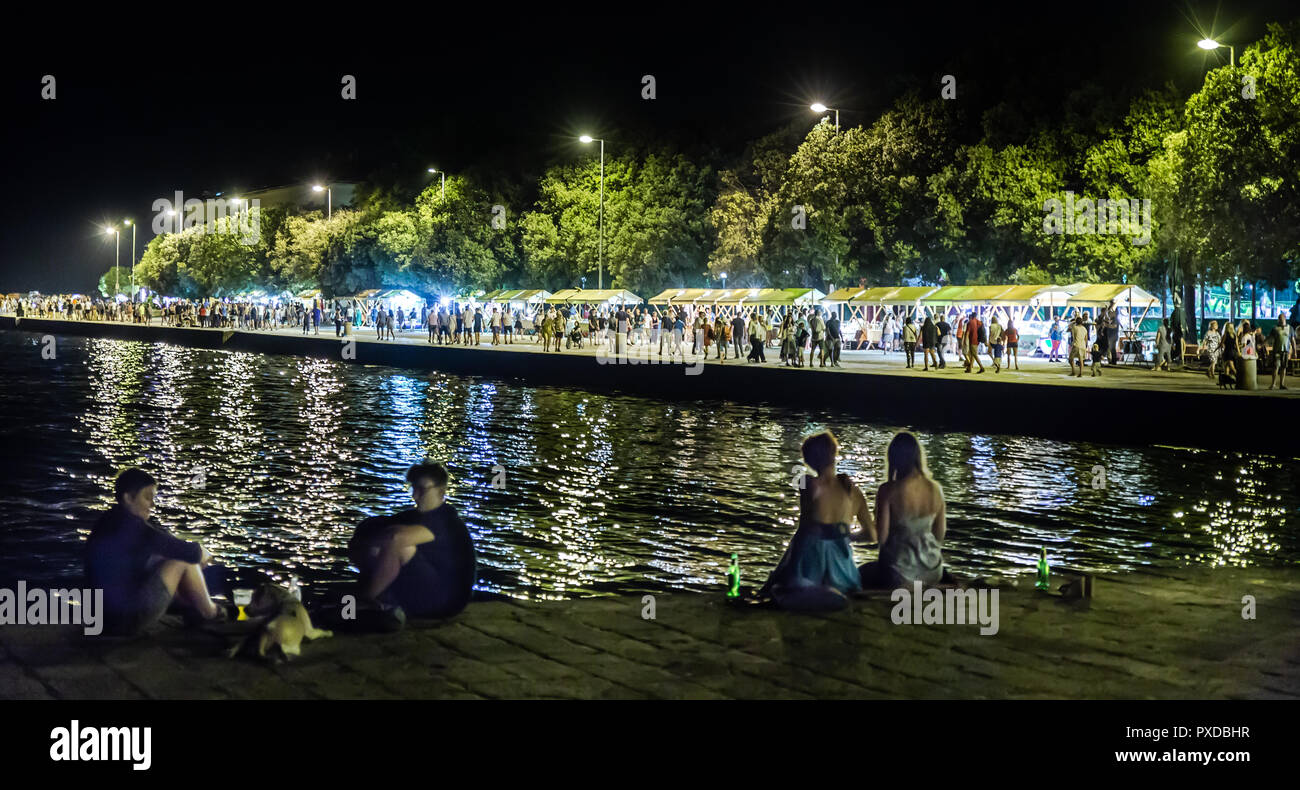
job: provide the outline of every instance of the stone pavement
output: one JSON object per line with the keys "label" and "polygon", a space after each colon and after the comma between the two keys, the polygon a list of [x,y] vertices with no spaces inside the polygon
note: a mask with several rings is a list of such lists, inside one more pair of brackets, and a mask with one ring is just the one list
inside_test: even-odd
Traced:
{"label": "stone pavement", "polygon": [[[222,636],[163,625],[154,635],[131,641],[85,637],[73,626],[0,626],[0,699],[208,699],[745,698],[1300,698],[1300,571],[1288,567],[1267,569],[1199,568],[1098,577],[1095,597],[1087,606],[1005,586],[1000,590],[999,632],[982,637],[976,625],[894,625],[887,595],[855,600],[845,612],[813,616],[727,605],[720,595],[680,594],[656,596],[656,619],[643,619],[641,598],[597,598],[550,602],[504,601],[475,604],[450,623],[413,623],[397,635],[339,635],[305,645],[302,658],[277,666],[224,658]],[[1256,596],[1256,620],[1242,619],[1242,596]]]}
{"label": "stone pavement", "polygon": [[[1087,368],[1082,378],[1070,376],[1068,362],[1052,363],[1041,357],[1022,357],[1018,362],[1021,370],[1006,370],[995,373],[988,356],[981,357],[987,372],[966,374],[949,354],[946,369],[922,371],[923,353],[917,351],[914,369],[907,369],[903,352],[887,353],[876,351],[842,351],[841,369],[810,367],[806,370],[841,375],[853,373],[902,377],[951,378],[979,382],[998,381],[1100,389],[1121,389],[1280,398],[1300,398],[1300,381],[1285,390],[1269,390],[1269,375],[1259,377],[1259,390],[1251,392],[1220,389],[1205,373],[1153,371],[1148,367],[1130,365],[1102,366],[1100,376],[1093,378]],[[430,347],[425,331],[398,332],[392,341],[379,341],[373,328],[362,327],[349,336],[359,343]],[[485,352],[527,354],[543,354],[542,345],[534,336],[517,337],[510,345],[491,346],[491,333],[487,332],[478,348]],[[300,327],[288,327],[262,331],[238,330],[249,334],[318,339],[335,339],[334,326],[321,325],[319,334],[304,335]],[[686,366],[701,361],[708,365],[749,365],[743,358],[720,362],[712,357],[717,351],[711,348],[709,360],[700,360],[690,353],[690,341],[688,337],[684,359]],[[598,349],[588,340],[582,349],[571,349],[548,355],[597,357]],[[114,326],[113,322],[67,321],[60,319],[40,319],[70,324],[69,331],[85,331],[95,324]],[[765,350],[767,361],[762,367],[781,367],[778,348],[770,347]],[[235,330],[187,328],[194,333],[230,333]],[[631,346],[629,350],[636,356],[645,346]],[[163,328],[156,318],[151,327]],[[462,350],[475,346],[455,345]],[[657,345],[653,358],[658,361]]]}

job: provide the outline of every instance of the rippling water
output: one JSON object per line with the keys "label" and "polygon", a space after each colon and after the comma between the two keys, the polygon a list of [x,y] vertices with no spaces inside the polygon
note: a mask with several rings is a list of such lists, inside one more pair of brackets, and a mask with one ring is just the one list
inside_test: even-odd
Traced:
{"label": "rippling water", "polygon": [[[97,511],[110,505],[112,477],[124,465],[142,465],[160,479],[157,519],[183,535],[198,538],[243,577],[298,575],[309,585],[352,579],[343,547],[361,518],[409,506],[401,475],[424,456],[445,463],[452,475],[450,498],[470,526],[480,555],[480,589],[535,599],[720,587],[730,552],[739,552],[747,582],[758,583],[778,559],[795,524],[797,496],[791,485],[802,435],[827,425],[840,436],[847,470],[871,496],[883,475],[883,455],[894,428],[856,423],[843,415],[711,402],[686,405],[467,377],[115,340],[59,338],[57,360],[43,360],[37,335],[0,332],[0,381],[6,481],[0,492],[0,580],[73,578],[81,571],[81,543]],[[1147,566],[1296,564],[1298,559],[1296,459],[1154,447],[1118,448],[1005,435],[919,432],[950,505],[946,558],[958,573],[1030,573],[1042,545],[1055,564],[1118,572]],[[858,548],[859,562],[874,558],[874,549]],[[1103,466],[1105,488],[1092,487]]]}

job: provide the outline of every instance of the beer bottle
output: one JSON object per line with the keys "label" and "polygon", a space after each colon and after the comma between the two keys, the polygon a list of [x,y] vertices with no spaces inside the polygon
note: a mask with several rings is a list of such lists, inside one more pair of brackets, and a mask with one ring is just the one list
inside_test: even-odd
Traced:
{"label": "beer bottle", "polygon": [[1037,579],[1035,585],[1036,589],[1043,590],[1050,590],[1049,577],[1049,568],[1047,560],[1045,547],[1042,547],[1040,556],[1037,567]]}
{"label": "beer bottle", "polygon": [[738,597],[740,593],[740,571],[738,561],[738,554],[732,553],[727,575],[728,583],[728,587],[727,598],[733,598]]}

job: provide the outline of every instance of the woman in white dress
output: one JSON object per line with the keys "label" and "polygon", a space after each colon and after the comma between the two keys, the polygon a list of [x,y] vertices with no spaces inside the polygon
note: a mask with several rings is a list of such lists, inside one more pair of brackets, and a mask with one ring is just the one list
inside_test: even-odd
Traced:
{"label": "woman in white dress", "polygon": [[875,523],[880,543],[879,559],[860,567],[862,585],[866,588],[887,589],[908,586],[917,581],[927,584],[939,584],[945,577],[941,548],[946,532],[946,512],[942,488],[930,475],[923,450],[914,434],[903,430],[893,438],[887,452],[887,481],[880,486],[876,496]]}

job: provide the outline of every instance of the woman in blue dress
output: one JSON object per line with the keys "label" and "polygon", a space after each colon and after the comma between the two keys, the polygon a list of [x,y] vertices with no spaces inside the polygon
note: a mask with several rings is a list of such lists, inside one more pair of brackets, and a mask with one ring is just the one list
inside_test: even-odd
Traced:
{"label": "woman in blue dress", "polygon": [[[802,457],[817,474],[800,476],[800,522],[781,560],[762,589],[762,594],[773,598],[780,608],[798,611],[830,611],[843,608],[847,603],[847,593],[861,589],[859,570],[853,559],[851,541],[875,542],[876,536],[870,505],[862,492],[847,474],[835,474],[838,444],[830,430],[806,438],[802,446]],[[855,518],[862,529],[855,532],[850,529]]]}

